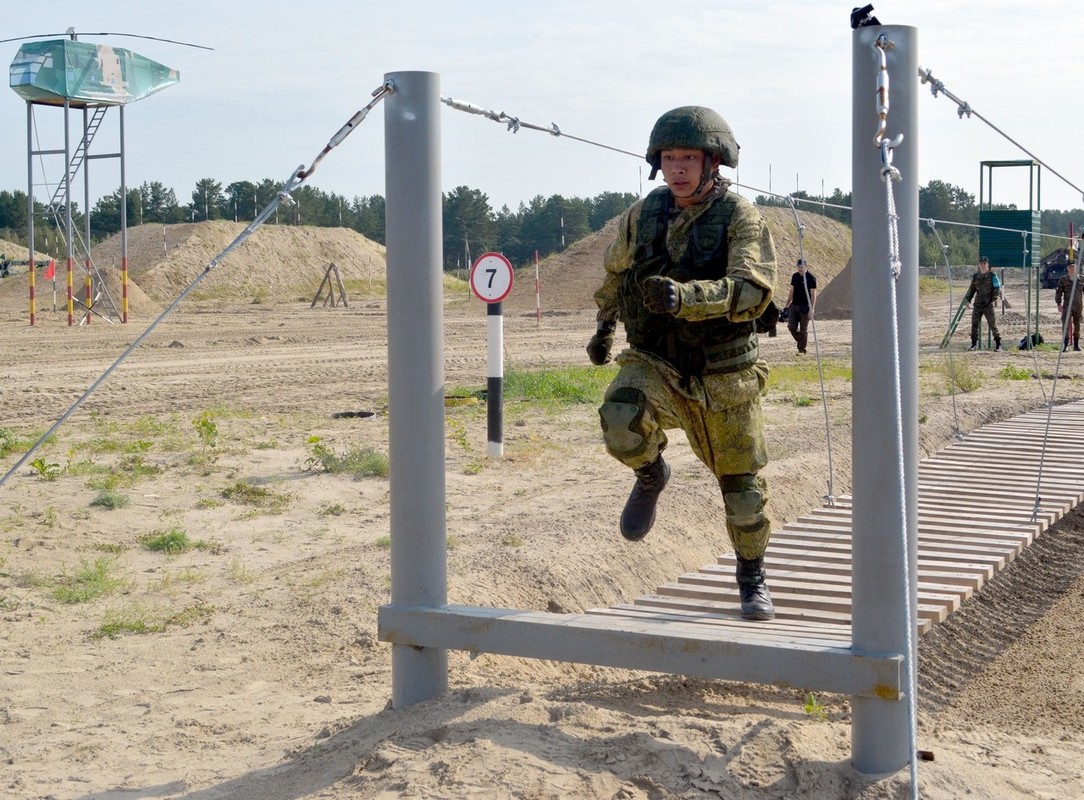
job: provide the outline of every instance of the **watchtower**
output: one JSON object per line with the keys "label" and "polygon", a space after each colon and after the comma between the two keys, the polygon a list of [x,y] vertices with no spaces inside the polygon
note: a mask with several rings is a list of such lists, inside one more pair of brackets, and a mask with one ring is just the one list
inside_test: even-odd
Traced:
{"label": "watchtower", "polygon": [[[72,272],[75,255],[73,243],[72,182],[82,171],[84,188],[84,263],[86,282],[85,321],[89,322],[95,303],[91,277],[96,271],[90,256],[90,198],[88,172],[89,160],[104,158],[117,158],[120,166],[120,203],[123,299],[120,314],[122,322],[127,322],[127,253],[126,220],[127,190],[125,176],[124,119],[125,106],[178,82],[178,72],[128,50],[78,41],[74,29],[68,29],[69,38],[25,43],[21,46],[10,67],[10,88],[27,102],[28,229],[29,269],[31,280],[31,324],[34,325],[34,226],[35,194],[34,157],[63,155],[63,175],[54,188],[46,211],[65,232],[67,243],[68,325],[74,324]],[[55,107],[63,110],[63,149],[35,148],[34,107]],[[91,153],[91,143],[110,107],[119,108],[119,150],[111,153]],[[71,110],[82,111],[82,134],[73,152],[69,118]],[[106,293],[106,306],[115,313],[116,309]]]}

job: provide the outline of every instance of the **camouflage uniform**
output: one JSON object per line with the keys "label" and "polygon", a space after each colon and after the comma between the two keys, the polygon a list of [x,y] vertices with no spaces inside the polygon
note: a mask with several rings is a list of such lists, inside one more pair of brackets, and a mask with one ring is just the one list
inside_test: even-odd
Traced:
{"label": "camouflage uniform", "polygon": [[[640,224],[644,202],[655,202],[665,186],[631,207],[620,220],[617,236],[605,255],[605,281],[595,295],[599,321],[623,321],[632,347],[616,357],[621,370],[608,389],[600,413],[605,443],[610,454],[634,470],[654,463],[667,444],[666,429],[684,429],[694,452],[719,480],[727,510],[727,531],[737,555],[748,560],[762,558],[770,535],[770,524],[763,512],[767,483],[756,474],[767,462],[760,403],[769,369],[757,355],[754,322],[770,303],[777,270],[772,236],[752,203],[729,191],[729,182],[717,177],[715,187],[704,201],[683,210],[674,209],[665,233],[665,258],[645,265]],[[636,292],[627,300],[630,270],[641,281],[650,274],[669,274],[684,261],[713,203],[730,202],[733,206],[727,226],[726,263],[712,265],[722,277],[679,282],[681,304],[677,315],[655,314],[654,318],[670,318],[675,329],[712,331],[707,340],[672,353],[642,342],[644,319],[635,310]],[[746,285],[758,287],[759,302],[736,312],[731,310]],[[703,357],[689,361],[685,355],[702,346]]]}
{"label": "camouflage uniform", "polygon": [[[1065,335],[1064,344],[1066,348],[1072,343],[1075,349],[1079,349],[1079,345],[1082,311],[1084,307],[1084,280],[1076,278],[1075,293],[1073,290],[1074,278],[1067,274],[1061,277],[1055,290],[1055,304],[1062,307],[1062,324]],[[1071,329],[1065,329],[1067,315],[1071,318]]]}
{"label": "camouflage uniform", "polygon": [[970,336],[972,348],[977,345],[979,334],[979,324],[981,319],[985,318],[995,341],[995,347],[1000,347],[1001,339],[995,316],[995,308],[994,303],[1000,298],[1000,284],[992,269],[984,273],[980,270],[973,275],[969,288],[965,296],[965,302],[973,303]]}

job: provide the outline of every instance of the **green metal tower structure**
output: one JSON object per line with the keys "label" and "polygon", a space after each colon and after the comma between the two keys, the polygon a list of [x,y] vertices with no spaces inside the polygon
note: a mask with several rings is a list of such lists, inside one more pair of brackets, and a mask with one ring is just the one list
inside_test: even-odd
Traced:
{"label": "green metal tower structure", "polygon": [[[979,201],[979,253],[988,258],[992,269],[1021,269],[1025,272],[1027,336],[1029,341],[1033,331],[1038,332],[1039,313],[1038,308],[1041,249],[1041,210],[1040,206],[1041,166],[1037,161],[1029,160],[981,161]],[[995,168],[1028,169],[1028,201],[1026,208],[995,207],[993,200]]]}

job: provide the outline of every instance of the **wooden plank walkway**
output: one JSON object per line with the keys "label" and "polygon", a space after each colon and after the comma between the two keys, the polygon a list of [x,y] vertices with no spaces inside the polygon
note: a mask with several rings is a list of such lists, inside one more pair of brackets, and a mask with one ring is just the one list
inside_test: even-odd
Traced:
{"label": "wooden plank walkway", "polygon": [[[1047,409],[1039,409],[977,430],[920,463],[917,476],[918,628],[920,635],[949,616],[1050,526],[1084,500],[1084,459],[1080,456],[1084,435],[1084,400]],[[852,498],[842,497],[832,506],[823,507],[774,531],[765,561],[778,618],[772,621],[751,623],[739,618],[734,555],[728,552],[696,572],[687,573],[628,604],[586,612],[606,618],[648,619],[769,642],[849,646],[850,636]],[[1039,467],[1045,438],[1046,450],[1039,484]]]}

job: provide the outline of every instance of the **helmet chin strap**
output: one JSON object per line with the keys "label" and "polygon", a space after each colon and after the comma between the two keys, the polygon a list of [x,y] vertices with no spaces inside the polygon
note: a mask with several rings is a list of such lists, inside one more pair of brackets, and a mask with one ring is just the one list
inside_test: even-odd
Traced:
{"label": "helmet chin strap", "polygon": [[692,196],[698,197],[703,190],[716,178],[717,165],[715,161],[715,157],[710,154],[705,152],[705,158],[701,178]]}

